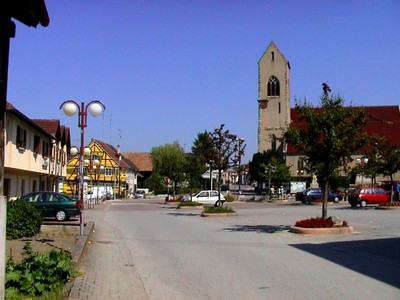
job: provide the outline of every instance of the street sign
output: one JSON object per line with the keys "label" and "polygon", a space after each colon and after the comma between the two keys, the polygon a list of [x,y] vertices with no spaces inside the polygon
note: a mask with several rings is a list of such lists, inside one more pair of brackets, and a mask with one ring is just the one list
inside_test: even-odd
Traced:
{"label": "street sign", "polygon": [[164,183],[165,181],[166,185],[170,185],[171,184],[171,180],[167,177],[164,177]]}

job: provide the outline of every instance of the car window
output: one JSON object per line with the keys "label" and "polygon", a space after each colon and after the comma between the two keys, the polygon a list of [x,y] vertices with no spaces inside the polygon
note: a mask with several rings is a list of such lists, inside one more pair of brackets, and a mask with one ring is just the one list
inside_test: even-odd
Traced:
{"label": "car window", "polygon": [[197,196],[200,197],[208,197],[209,193],[208,195],[208,192],[202,192]]}
{"label": "car window", "polygon": [[374,193],[377,194],[384,194],[385,193],[384,190],[380,189],[374,189]]}
{"label": "car window", "polygon": [[22,198],[25,200],[23,201],[32,202],[39,202],[37,201],[41,202],[40,201],[39,193],[34,193],[36,194],[32,194],[25,196],[27,197]]}
{"label": "car window", "polygon": [[213,197],[217,197],[218,196],[218,192],[216,191],[212,191],[211,193],[210,191],[210,196]]}
{"label": "car window", "polygon": [[58,201],[56,196],[55,195],[50,193],[51,194],[45,194],[43,195],[47,195],[47,202],[56,202]]}

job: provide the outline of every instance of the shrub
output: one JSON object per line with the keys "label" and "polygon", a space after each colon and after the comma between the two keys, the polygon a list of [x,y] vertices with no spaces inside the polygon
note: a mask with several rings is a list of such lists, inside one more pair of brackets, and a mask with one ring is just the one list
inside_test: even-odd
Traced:
{"label": "shrub", "polygon": [[217,207],[211,206],[207,206],[209,207],[205,207],[205,210],[204,208],[203,213],[208,213],[206,214],[215,213],[235,213],[235,212],[231,207],[225,206]]}
{"label": "shrub", "polygon": [[66,282],[75,274],[72,267],[70,254],[60,250],[55,250],[42,254],[33,251],[29,243],[25,243],[23,255],[27,256],[20,262],[16,263],[11,259],[7,262],[6,269],[5,286],[6,288],[5,293],[6,299],[19,299],[29,297],[46,295],[47,293],[53,294],[61,291]]}
{"label": "shrub", "polygon": [[295,226],[299,227],[308,228],[329,228],[333,227],[335,223],[333,221],[331,218],[324,219],[322,218],[312,218],[308,219],[299,221],[296,222]]}
{"label": "shrub", "polygon": [[225,200],[228,202],[232,202],[236,199],[235,198],[232,194],[228,194],[224,195]]}
{"label": "shrub", "polygon": [[7,206],[7,214],[6,233],[7,239],[17,239],[23,237],[30,237],[35,235],[39,233],[40,231],[42,220],[42,216],[33,205],[23,201],[16,201],[12,202],[9,202]]}
{"label": "shrub", "polygon": [[305,228],[331,228],[335,226],[340,226],[347,227],[348,223],[345,221],[341,221],[336,217],[333,218],[331,217],[325,219],[321,218],[313,218],[297,221],[294,226]]}

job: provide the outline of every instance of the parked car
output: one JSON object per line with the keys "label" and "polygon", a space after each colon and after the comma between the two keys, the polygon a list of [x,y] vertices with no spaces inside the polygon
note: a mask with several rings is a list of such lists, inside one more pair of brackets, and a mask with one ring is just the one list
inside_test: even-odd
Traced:
{"label": "parked car", "polygon": [[146,194],[144,190],[137,190],[134,195],[134,198],[137,199],[143,199],[145,198],[145,194]]}
{"label": "parked car", "polygon": [[[296,193],[296,201],[300,201],[303,203],[309,203],[318,200],[322,200],[322,189],[320,188],[309,188],[301,192]],[[332,202],[337,203],[341,200],[342,200],[342,195],[339,193],[334,192],[330,191],[328,194],[328,201]]]}
{"label": "parked car", "polygon": [[17,201],[25,201],[34,205],[35,205],[36,209],[41,213],[43,217],[53,217],[59,221],[64,221],[81,214],[81,209],[80,202],[76,199],[64,194],[54,192],[44,191],[39,192],[35,192],[27,194],[19,198]]}
{"label": "parked car", "polygon": [[[192,201],[198,202],[204,204],[212,204],[216,207],[218,207],[222,206],[225,201],[225,200],[224,196],[217,191],[215,190],[203,190],[205,191],[201,191],[192,197]],[[218,196],[219,193],[219,198]]]}
{"label": "parked car", "polygon": [[357,207],[359,204],[361,207],[365,207],[370,204],[382,204],[388,202],[390,199],[390,191],[386,191],[381,187],[364,187],[362,188],[357,188],[351,191],[348,197],[348,201],[352,207]]}

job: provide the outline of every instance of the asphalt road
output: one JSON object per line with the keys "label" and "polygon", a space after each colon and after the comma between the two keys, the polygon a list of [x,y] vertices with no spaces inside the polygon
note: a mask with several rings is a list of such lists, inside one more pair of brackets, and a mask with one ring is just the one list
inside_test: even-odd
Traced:
{"label": "asphalt road", "polygon": [[102,222],[116,231],[136,268],[149,299],[339,299],[400,299],[400,211],[384,211],[371,208],[351,208],[347,203],[329,204],[328,215],[341,217],[354,227],[356,233],[351,235],[317,236],[303,236],[288,232],[288,228],[298,220],[321,215],[321,205],[304,205],[292,202],[278,203],[229,203],[239,214],[235,217],[200,217],[201,209],[177,210],[170,204],[164,204],[161,199],[140,199],[111,202],[108,208],[99,215],[95,210],[87,212],[86,220],[91,219],[98,225]]}

